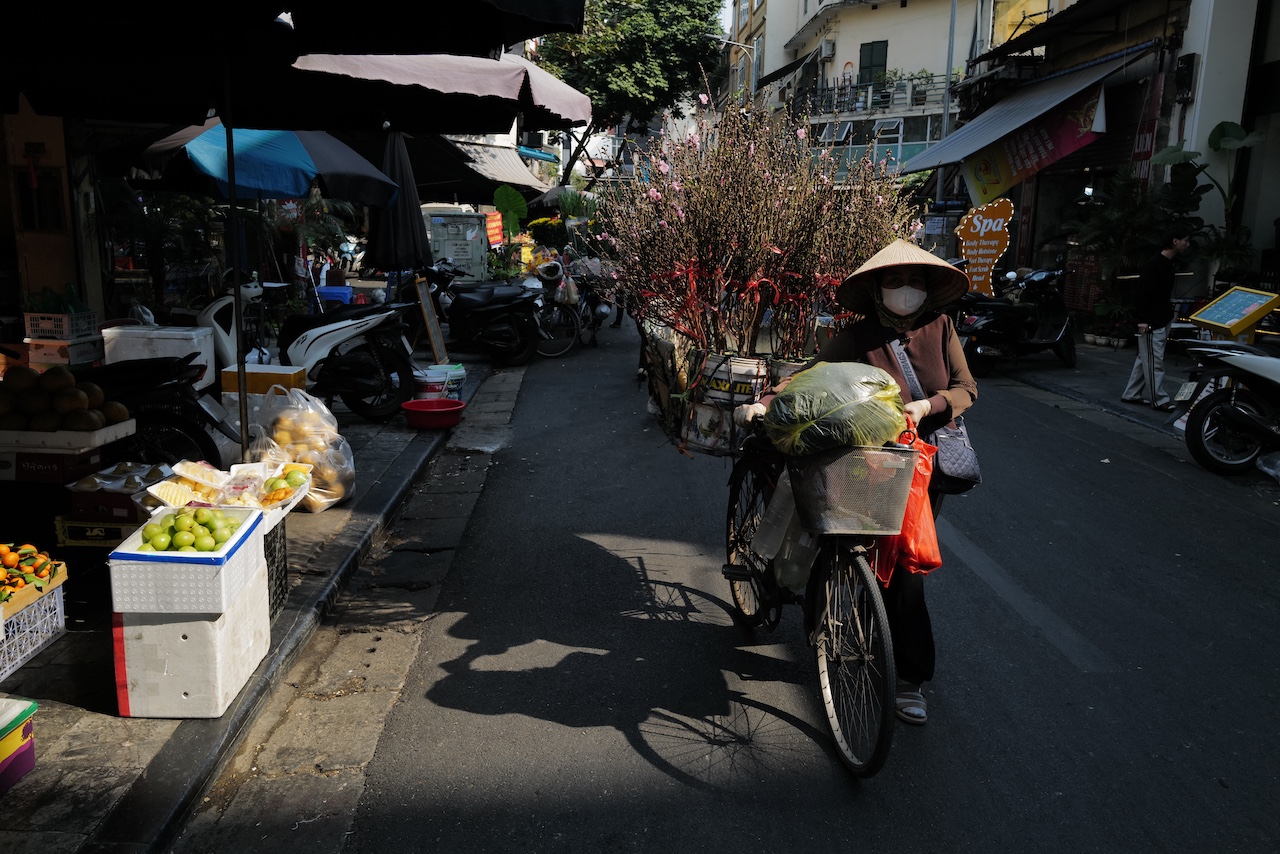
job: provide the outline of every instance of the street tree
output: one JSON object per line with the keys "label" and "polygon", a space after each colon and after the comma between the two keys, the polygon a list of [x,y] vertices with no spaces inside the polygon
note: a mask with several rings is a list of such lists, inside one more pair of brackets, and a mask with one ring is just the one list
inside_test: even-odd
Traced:
{"label": "street tree", "polygon": [[589,137],[625,121],[629,132],[644,130],[654,118],[669,110],[679,114],[679,105],[705,89],[707,79],[721,58],[717,39],[722,37],[719,20],[721,0],[587,0],[583,32],[549,34],[540,41],[537,63],[591,98],[593,109],[592,122],[578,137],[562,175],[562,183],[568,183],[574,165],[581,157]]}

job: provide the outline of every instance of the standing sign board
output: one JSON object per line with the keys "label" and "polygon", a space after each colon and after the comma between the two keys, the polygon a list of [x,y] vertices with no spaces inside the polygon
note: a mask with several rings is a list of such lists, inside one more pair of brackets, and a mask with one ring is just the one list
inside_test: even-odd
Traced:
{"label": "standing sign board", "polygon": [[1010,200],[1002,198],[975,209],[971,209],[961,220],[955,231],[960,243],[960,254],[967,262],[966,271],[971,283],[971,290],[978,291],[989,296],[996,296],[991,281],[991,272],[996,262],[1008,247],[1010,241],[1008,227],[1015,211]]}
{"label": "standing sign board", "polygon": [[1225,338],[1234,339],[1245,336],[1252,342],[1253,332],[1258,323],[1280,305],[1280,295],[1265,291],[1255,290],[1237,286],[1233,287],[1188,317],[1192,323]]}
{"label": "standing sign board", "polygon": [[424,319],[425,327],[436,364],[446,364],[448,360],[447,350],[439,323],[434,311],[434,307],[427,280],[423,278],[418,278],[415,283],[421,311]]}

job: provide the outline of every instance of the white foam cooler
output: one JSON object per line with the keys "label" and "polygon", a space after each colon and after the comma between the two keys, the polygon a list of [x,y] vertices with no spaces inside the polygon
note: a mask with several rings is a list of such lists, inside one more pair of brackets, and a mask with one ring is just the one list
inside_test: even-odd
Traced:
{"label": "white foam cooler", "polygon": [[124,717],[163,718],[218,718],[225,712],[264,658],[270,646],[270,626],[267,569],[265,563],[258,568],[224,613],[203,615],[183,614],[113,613],[112,638],[119,714]]}
{"label": "white foam cooler", "polygon": [[216,378],[213,334],[211,329],[202,327],[125,325],[105,328],[101,331],[104,341],[104,363],[110,364],[126,360],[165,357],[183,357],[193,352],[199,353],[193,364],[205,366],[205,372],[195,384],[197,389],[203,389],[213,384]]}

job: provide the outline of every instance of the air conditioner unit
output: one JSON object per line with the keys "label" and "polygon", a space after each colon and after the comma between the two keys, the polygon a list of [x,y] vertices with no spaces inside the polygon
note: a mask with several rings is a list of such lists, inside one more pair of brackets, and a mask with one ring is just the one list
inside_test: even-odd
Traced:
{"label": "air conditioner unit", "polygon": [[821,42],[819,55],[821,60],[825,61],[829,61],[833,59],[835,54],[835,44],[833,40],[828,39]]}

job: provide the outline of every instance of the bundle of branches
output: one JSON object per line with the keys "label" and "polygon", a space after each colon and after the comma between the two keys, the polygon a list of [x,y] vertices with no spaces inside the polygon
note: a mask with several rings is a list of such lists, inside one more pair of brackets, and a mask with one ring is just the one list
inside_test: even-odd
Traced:
{"label": "bundle of branches", "polygon": [[863,261],[894,238],[918,227],[917,214],[884,164],[865,158],[849,162],[810,142],[805,121],[748,107],[719,115],[704,106],[689,131],[666,133],[636,157],[636,181],[612,186],[600,207],[603,231],[614,248],[613,259],[628,304],[645,317],[691,339],[696,348],[752,356],[768,309],[775,357],[802,359],[817,313],[833,308],[835,286]]}

